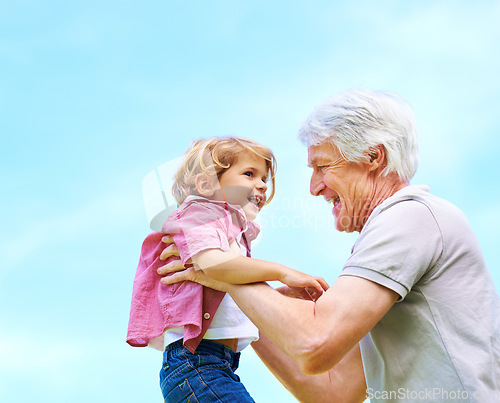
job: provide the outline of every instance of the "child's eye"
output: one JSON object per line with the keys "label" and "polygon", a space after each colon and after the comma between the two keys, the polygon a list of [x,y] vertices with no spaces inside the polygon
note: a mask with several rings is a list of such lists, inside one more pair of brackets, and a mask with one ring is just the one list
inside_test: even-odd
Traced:
{"label": "child's eye", "polygon": [[253,177],[253,172],[249,171],[248,171],[243,174],[249,177]]}

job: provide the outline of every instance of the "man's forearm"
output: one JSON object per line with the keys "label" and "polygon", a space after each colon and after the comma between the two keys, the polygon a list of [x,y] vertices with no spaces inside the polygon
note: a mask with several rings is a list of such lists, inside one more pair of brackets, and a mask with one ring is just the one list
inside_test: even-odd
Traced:
{"label": "man's forearm", "polygon": [[309,403],[329,403],[333,402],[350,403],[360,403],[366,399],[366,385],[360,351],[358,344],[350,351],[343,358],[335,367],[324,373],[316,375],[307,375],[302,372],[296,363],[267,338],[261,331],[259,341],[251,343],[253,348],[267,367],[273,374],[300,402]]}
{"label": "man's forearm", "polygon": [[361,278],[350,276],[342,276],[319,298],[315,302],[286,297],[264,283],[258,283],[246,285],[236,285],[213,280],[200,270],[188,269],[161,279],[162,283],[171,284],[181,281],[193,281],[215,289],[228,292],[241,309],[266,336],[297,364],[298,368],[305,374],[313,375],[336,372],[339,385],[349,385],[356,377],[354,392],[349,394],[350,398],[359,396],[364,380],[358,342],[365,336],[396,302],[398,294],[383,286]]}
{"label": "man's forearm", "polygon": [[310,403],[330,402],[333,394],[329,373],[310,376],[303,373],[295,362],[275,345],[260,331],[260,337],[258,341],[252,343],[252,347],[267,367],[286,389],[296,397],[301,402]]}
{"label": "man's forearm", "polygon": [[315,302],[291,298],[281,295],[266,284],[261,283],[242,286],[232,285],[228,291],[240,308],[268,338],[294,360],[305,374],[318,374],[328,371],[340,362],[357,344],[383,316],[399,296],[391,290],[367,280],[349,276],[341,277]]}
{"label": "man's forearm", "polygon": [[240,286],[234,285],[230,287],[229,293],[241,309],[270,340],[274,344],[279,345],[281,349],[297,363],[300,363],[301,347],[313,338],[315,329],[314,316],[315,302],[285,297],[264,283]]}

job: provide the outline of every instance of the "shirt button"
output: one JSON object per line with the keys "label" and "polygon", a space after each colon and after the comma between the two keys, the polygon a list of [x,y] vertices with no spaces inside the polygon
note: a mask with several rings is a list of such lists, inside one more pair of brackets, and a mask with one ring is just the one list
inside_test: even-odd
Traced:
{"label": "shirt button", "polygon": [[210,319],[210,314],[208,313],[204,313],[203,317],[205,317],[203,318],[207,320]]}

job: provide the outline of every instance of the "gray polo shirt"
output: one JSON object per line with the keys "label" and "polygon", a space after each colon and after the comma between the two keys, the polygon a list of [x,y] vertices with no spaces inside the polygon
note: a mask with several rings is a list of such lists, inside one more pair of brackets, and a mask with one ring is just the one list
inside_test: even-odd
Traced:
{"label": "gray polo shirt", "polygon": [[428,188],[423,186],[408,186],[386,200],[372,212],[353,248],[352,254],[344,267],[342,275],[353,275],[373,281],[397,292],[402,297],[360,343],[368,395],[372,402],[392,401],[399,402],[433,401],[486,402],[500,401],[500,300],[476,238],[464,214],[454,205],[429,193]]}

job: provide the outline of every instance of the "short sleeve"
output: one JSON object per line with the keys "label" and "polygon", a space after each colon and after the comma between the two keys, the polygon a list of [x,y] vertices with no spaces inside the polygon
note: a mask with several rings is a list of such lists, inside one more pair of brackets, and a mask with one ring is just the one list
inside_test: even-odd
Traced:
{"label": "short sleeve", "polygon": [[368,279],[391,289],[399,294],[403,300],[406,295],[428,270],[436,264],[442,252],[443,244],[441,231],[435,218],[427,206],[419,201],[413,200],[404,200],[387,207],[366,224],[355,244],[351,255],[345,265],[341,275],[351,275]]}
{"label": "short sleeve", "polygon": [[213,249],[219,249],[225,252],[230,251],[228,237],[228,215],[224,208],[218,205],[211,203],[205,203],[192,202],[185,208],[181,210],[177,210],[170,214],[163,227],[163,232],[171,234],[178,249],[181,260],[185,265],[191,257],[204,250]]}

